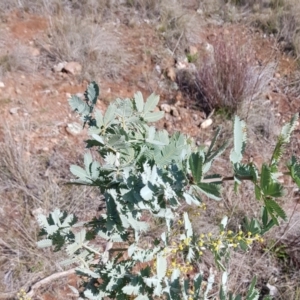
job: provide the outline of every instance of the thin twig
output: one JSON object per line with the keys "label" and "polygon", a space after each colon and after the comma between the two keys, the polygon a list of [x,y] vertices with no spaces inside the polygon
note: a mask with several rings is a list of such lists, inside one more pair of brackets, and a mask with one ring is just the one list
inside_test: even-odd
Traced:
{"label": "thin twig", "polygon": [[33,297],[38,289],[42,286],[46,285],[53,281],[70,275],[75,274],[75,268],[69,270],[57,273],[55,273],[37,282],[32,286],[31,287],[29,294],[28,292],[27,295],[29,297]]}

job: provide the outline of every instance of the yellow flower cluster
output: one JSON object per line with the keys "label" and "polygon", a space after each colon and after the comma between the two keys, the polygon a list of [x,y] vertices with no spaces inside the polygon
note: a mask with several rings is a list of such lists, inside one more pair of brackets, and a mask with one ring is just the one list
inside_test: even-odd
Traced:
{"label": "yellow flower cluster", "polygon": [[214,238],[212,236],[212,232],[205,235],[203,234],[200,235],[198,243],[198,249],[199,255],[203,254],[202,250],[209,249],[214,252],[218,252],[222,249],[229,248],[236,248],[243,242],[249,246],[255,241],[262,243],[264,241],[262,237],[257,234],[253,236],[251,232],[245,233],[240,230],[236,235],[230,230],[226,231],[221,231],[218,237]]}
{"label": "yellow flower cluster", "polygon": [[30,296],[29,298],[26,294],[25,290],[23,289],[21,289],[19,293],[17,293],[18,300],[32,300]]}

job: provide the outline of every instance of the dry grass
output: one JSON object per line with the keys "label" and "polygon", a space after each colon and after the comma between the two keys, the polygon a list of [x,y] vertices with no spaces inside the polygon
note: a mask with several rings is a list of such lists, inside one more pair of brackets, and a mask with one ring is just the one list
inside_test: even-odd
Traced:
{"label": "dry grass", "polygon": [[0,38],[0,46],[4,51],[0,55],[0,77],[1,77],[10,72],[25,71],[23,72],[31,73],[36,71],[39,63],[38,58],[32,56],[31,52],[29,47],[21,43],[16,41],[12,41],[11,37],[6,34]]}
{"label": "dry grass", "polygon": [[29,139],[29,134],[32,130],[30,124],[17,124],[15,128],[5,128],[5,139],[0,145],[0,195],[1,208],[0,213],[1,217],[0,224],[0,263],[1,267],[0,274],[0,288],[1,292],[13,293],[18,292],[22,286],[28,287],[31,281],[43,277],[61,269],[58,263],[62,258],[62,253],[57,254],[48,249],[44,250],[38,249],[36,245],[39,230],[34,215],[37,210],[48,212],[58,207],[71,213],[75,213],[82,219],[90,218],[96,213],[97,201],[93,200],[98,195],[90,189],[64,185],[62,179],[69,168],[66,158],[61,154],[55,153],[48,157],[39,153],[33,154],[34,150]]}
{"label": "dry grass", "polygon": [[242,0],[233,0],[231,3],[240,7],[243,15],[248,17],[246,18],[251,21],[252,24],[261,28],[266,32],[270,34],[274,34],[276,36],[282,47],[283,51],[294,54],[298,59],[300,54],[300,23],[299,19],[300,15],[300,2],[296,0],[268,0],[270,1],[252,0],[248,1]]}
{"label": "dry grass", "polygon": [[200,66],[197,72],[184,70],[184,74],[177,77],[178,84],[181,90],[195,100],[204,111],[208,114],[212,109],[223,110],[230,113],[237,112],[244,104],[248,105],[264,91],[272,77],[274,68],[271,64],[261,67],[256,64],[254,57],[254,53],[249,44],[242,44],[234,38],[222,39],[216,40],[213,44],[209,46],[209,54],[207,58]]}
{"label": "dry grass", "polygon": [[44,47],[48,57],[52,64],[63,61],[75,61],[80,63],[83,68],[82,76],[88,80],[99,78],[100,75],[114,79],[119,77],[121,72],[124,72],[126,67],[129,63],[130,59],[130,55],[126,52],[126,47],[122,45],[116,32],[112,33],[98,25],[87,23],[82,18],[66,17],[64,18],[56,18],[51,20],[49,32],[49,41],[50,47]]}

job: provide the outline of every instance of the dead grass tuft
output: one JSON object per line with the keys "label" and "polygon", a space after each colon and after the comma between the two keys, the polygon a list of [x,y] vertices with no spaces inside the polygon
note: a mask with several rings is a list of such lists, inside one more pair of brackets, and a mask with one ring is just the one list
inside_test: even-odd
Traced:
{"label": "dead grass tuft", "polygon": [[[23,287],[28,288],[32,282],[62,269],[57,262],[63,259],[62,253],[54,253],[49,249],[38,249],[36,245],[39,230],[34,216],[36,211],[47,213],[57,207],[75,214],[82,219],[91,218],[95,213],[99,201],[95,201],[97,194],[90,189],[74,186],[64,185],[62,179],[63,173],[70,168],[66,158],[56,152],[48,158],[38,153],[33,154],[34,150],[29,139],[29,134],[32,130],[30,124],[18,124],[13,128],[4,128],[5,136],[4,140],[0,145],[0,200],[1,204],[0,213],[0,266],[0,291],[8,293],[17,293]],[[18,131],[18,135],[13,133]]]}
{"label": "dead grass tuft", "polygon": [[45,46],[44,49],[47,53],[48,58],[52,64],[63,61],[77,61],[82,65],[83,69],[82,76],[88,80],[95,80],[101,75],[113,79],[117,79],[129,63],[130,57],[126,51],[126,47],[120,43],[117,32],[112,33],[96,24],[92,24],[86,23],[82,18],[66,17],[53,19],[50,25],[49,41],[50,47]]}
{"label": "dead grass tuft", "polygon": [[259,67],[255,61],[255,55],[248,44],[241,45],[235,38],[230,39],[218,39],[211,45],[208,44],[209,54],[207,58],[200,66],[197,72],[189,72],[177,78],[180,89],[190,96],[190,98],[196,100],[201,108],[208,114],[213,109],[228,111],[230,113],[237,112],[243,102],[249,105],[252,100],[258,97],[266,88],[272,77],[273,66],[269,65]]}
{"label": "dead grass tuft", "polygon": [[18,42],[11,43],[9,37],[5,37],[1,42],[2,46],[7,51],[1,54],[0,55],[0,76],[5,76],[6,73],[11,72],[23,71],[26,72],[31,73],[37,70],[38,64],[38,58],[31,55],[30,48]]}

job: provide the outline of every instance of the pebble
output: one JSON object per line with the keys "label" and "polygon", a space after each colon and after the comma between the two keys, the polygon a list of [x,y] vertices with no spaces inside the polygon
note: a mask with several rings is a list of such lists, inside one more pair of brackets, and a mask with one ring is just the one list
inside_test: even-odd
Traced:
{"label": "pebble", "polygon": [[73,75],[77,75],[81,73],[82,69],[81,63],[80,65],[78,62],[72,61],[73,62],[69,62],[64,66],[63,70],[64,70],[69,73]]}
{"label": "pebble", "polygon": [[19,95],[23,94],[22,93],[22,92],[19,88],[15,88],[15,92]]}
{"label": "pebble", "polygon": [[70,134],[74,136],[75,135],[79,135],[82,130],[82,125],[78,123],[74,122],[72,123],[67,124],[66,129],[66,131]]}
{"label": "pebble", "polygon": [[212,125],[213,122],[212,119],[208,119],[206,120],[203,122],[202,122],[200,127],[203,129],[205,129]]}
{"label": "pebble", "polygon": [[161,104],[160,109],[161,107],[161,110],[167,113],[170,113],[171,111],[171,106],[167,104]]}
{"label": "pebble", "polygon": [[4,88],[5,86],[6,85],[2,82],[0,82],[0,88]]}
{"label": "pebble", "polygon": [[177,109],[174,107],[172,107],[171,110],[171,114],[175,117],[179,117],[179,113]]}
{"label": "pebble", "polygon": [[10,114],[17,114],[19,109],[21,108],[19,107],[15,107],[10,109]]}

